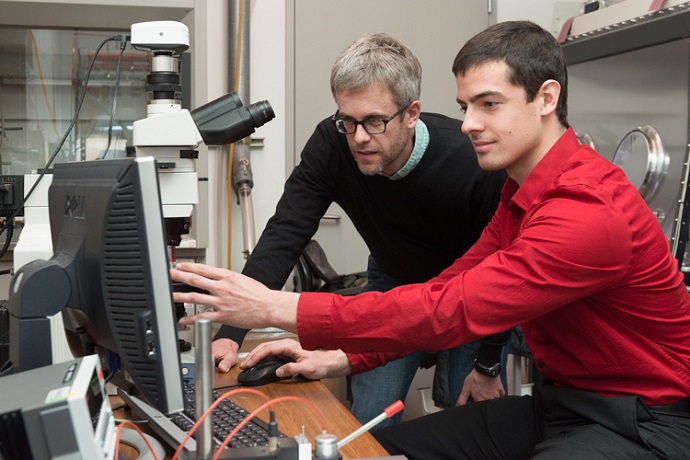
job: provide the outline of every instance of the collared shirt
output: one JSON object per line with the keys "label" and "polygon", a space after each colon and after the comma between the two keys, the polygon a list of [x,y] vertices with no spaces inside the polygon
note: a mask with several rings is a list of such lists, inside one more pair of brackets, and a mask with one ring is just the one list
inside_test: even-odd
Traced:
{"label": "collared shirt", "polygon": [[392,175],[382,174],[381,175],[392,180],[398,180],[407,176],[417,165],[421,160],[429,143],[429,133],[428,129],[420,117],[415,126],[415,136],[414,147],[408,160],[402,168]]}
{"label": "collared shirt", "polygon": [[570,128],[541,160],[521,186],[509,178],[504,187],[498,210],[476,244],[449,268],[427,283],[403,286],[387,293],[369,293],[352,297],[342,297],[319,293],[301,293],[298,311],[298,331],[302,345],[308,349],[321,347],[363,354],[350,360],[355,373],[415,350],[445,349],[520,325],[542,376],[561,386],[593,391],[605,396],[640,395],[647,404],[667,404],[690,396],[690,298],[659,222],[621,169],[579,142]]}

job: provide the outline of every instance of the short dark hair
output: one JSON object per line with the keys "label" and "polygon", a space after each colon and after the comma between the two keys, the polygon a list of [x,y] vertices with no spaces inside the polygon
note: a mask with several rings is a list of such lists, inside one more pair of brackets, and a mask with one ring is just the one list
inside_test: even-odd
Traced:
{"label": "short dark hair", "polygon": [[527,21],[507,21],[493,25],[471,38],[458,53],[453,63],[452,72],[456,75],[463,75],[467,70],[489,62],[505,62],[510,70],[509,80],[513,85],[524,87],[528,103],[533,101],[541,85],[548,79],[556,80],[562,88],[556,110],[557,117],[562,125],[567,128],[567,88],[568,82],[565,58],[560,45],[552,34],[533,22]]}

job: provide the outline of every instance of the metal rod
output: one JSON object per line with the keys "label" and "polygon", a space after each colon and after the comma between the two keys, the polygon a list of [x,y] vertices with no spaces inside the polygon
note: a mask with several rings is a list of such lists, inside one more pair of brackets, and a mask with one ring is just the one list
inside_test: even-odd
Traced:
{"label": "metal rod", "polygon": [[[197,319],[195,323],[195,388],[196,402],[195,407],[197,420],[201,417],[212,403],[213,399],[212,393],[213,385],[214,362],[211,347],[211,324],[209,320],[203,319]],[[212,414],[210,414],[200,425],[195,434],[197,449],[197,460],[204,460],[212,458],[213,451],[212,434]]]}

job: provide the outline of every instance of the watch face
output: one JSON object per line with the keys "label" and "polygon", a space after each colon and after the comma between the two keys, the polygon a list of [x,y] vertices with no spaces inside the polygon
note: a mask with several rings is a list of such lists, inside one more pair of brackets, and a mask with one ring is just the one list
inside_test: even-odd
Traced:
{"label": "watch face", "polygon": [[620,142],[612,159],[613,163],[621,167],[630,181],[638,190],[647,203],[650,202],[660,187],[667,173],[669,158],[664,149],[660,136],[656,129],[651,126],[644,126],[636,129],[627,134]]}

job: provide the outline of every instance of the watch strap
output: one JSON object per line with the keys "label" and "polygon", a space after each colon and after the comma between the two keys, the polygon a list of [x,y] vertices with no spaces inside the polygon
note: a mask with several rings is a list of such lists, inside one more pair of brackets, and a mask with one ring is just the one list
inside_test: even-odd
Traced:
{"label": "watch strap", "polygon": [[489,377],[494,378],[500,375],[502,366],[500,362],[497,362],[489,366],[484,365],[475,360],[474,365],[474,369],[481,374]]}

